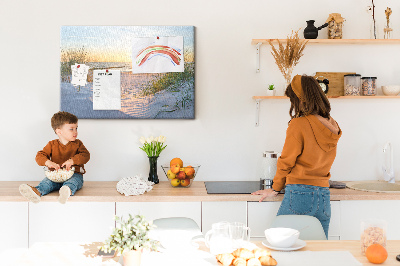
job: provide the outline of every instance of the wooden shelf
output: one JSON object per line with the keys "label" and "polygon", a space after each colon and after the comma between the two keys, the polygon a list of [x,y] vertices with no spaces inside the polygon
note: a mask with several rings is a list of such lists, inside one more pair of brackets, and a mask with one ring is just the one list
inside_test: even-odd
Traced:
{"label": "wooden shelf", "polygon": [[[380,95],[376,95],[374,96],[328,96],[328,98],[332,98],[349,99],[369,99],[386,98],[400,98],[400,96],[390,96]],[[284,96],[253,96],[252,98],[256,100],[269,99],[288,99],[288,97]]]}
{"label": "wooden shelf", "polygon": [[[400,39],[300,39],[303,40],[308,40],[308,44],[331,44],[329,45],[335,44],[339,45],[340,44],[358,44],[356,45],[365,44],[398,44],[400,43]],[[275,44],[276,44],[278,40],[282,43],[286,43],[286,39],[252,39],[251,45],[256,45],[259,43],[266,44],[270,41],[271,41]]]}

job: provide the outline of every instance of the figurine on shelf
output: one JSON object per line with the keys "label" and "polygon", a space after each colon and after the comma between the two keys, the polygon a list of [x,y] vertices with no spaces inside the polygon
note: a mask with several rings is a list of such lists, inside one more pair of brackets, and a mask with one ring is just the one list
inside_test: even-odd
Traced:
{"label": "figurine on shelf", "polygon": [[328,18],[326,22],[327,24],[328,22],[328,39],[342,39],[343,35],[343,23],[345,20],[341,15],[340,13],[331,13]]}
{"label": "figurine on shelf", "polygon": [[390,16],[392,13],[392,12],[391,8],[387,7],[386,11],[385,9],[386,21],[386,25],[384,29],[384,39],[391,39],[391,33],[393,30],[390,26]]}

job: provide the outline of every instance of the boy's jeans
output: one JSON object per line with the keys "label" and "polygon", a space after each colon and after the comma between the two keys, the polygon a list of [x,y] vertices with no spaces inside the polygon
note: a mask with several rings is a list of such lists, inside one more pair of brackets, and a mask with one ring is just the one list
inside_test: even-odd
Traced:
{"label": "boy's jeans", "polygon": [[71,191],[71,195],[74,195],[76,191],[82,188],[83,184],[83,175],[79,173],[74,173],[71,178],[66,181],[62,183],[57,183],[50,180],[47,177],[43,179],[40,183],[36,188],[38,189],[41,194],[41,196],[48,194],[53,191],[58,190],[63,186],[67,186],[69,187]]}
{"label": "boy's jeans", "polygon": [[316,217],[320,221],[326,236],[328,240],[328,233],[330,220],[331,216],[330,193],[329,188],[325,187],[321,187],[308,185],[293,184],[286,186],[285,191],[284,198],[282,202],[277,215],[307,215]]}

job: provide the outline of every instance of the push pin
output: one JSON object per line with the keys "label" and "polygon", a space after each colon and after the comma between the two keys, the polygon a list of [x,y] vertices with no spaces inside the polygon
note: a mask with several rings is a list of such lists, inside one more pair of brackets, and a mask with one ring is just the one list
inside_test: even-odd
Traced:
{"label": "push pin", "polygon": [[107,74],[109,72],[107,68],[106,71]]}
{"label": "push pin", "polygon": [[80,68],[80,65],[77,65],[77,68]]}
{"label": "push pin", "polygon": [[157,36],[157,39],[159,39],[159,36]]}

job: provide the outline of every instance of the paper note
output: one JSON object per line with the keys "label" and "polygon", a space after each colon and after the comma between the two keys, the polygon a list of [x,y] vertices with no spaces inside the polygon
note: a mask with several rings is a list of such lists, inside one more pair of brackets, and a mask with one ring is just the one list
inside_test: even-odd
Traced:
{"label": "paper note", "polygon": [[93,70],[93,110],[121,110],[121,92],[120,85],[121,87],[120,76],[120,70]]}
{"label": "paper note", "polygon": [[167,37],[161,37],[138,37],[132,39],[132,73],[154,73],[177,72],[184,72],[183,36]]}
{"label": "paper note", "polygon": [[73,64],[75,65],[71,65],[72,78],[71,83],[74,86],[85,86],[87,82],[87,75],[90,67],[84,64]]}

